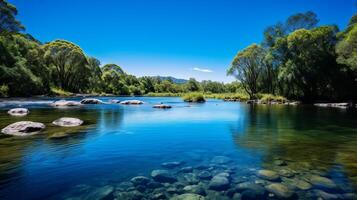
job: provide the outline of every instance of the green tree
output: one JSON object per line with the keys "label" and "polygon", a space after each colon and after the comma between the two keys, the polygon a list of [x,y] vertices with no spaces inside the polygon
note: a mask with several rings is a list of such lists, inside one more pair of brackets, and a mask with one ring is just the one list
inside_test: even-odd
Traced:
{"label": "green tree", "polygon": [[51,74],[54,85],[68,91],[75,92],[82,92],[89,87],[89,83],[90,71],[91,69],[89,65],[88,60],[86,56],[80,47],[70,42],[63,40],[56,40],[43,45],[43,50],[45,51],[44,58],[48,66],[50,66]]}
{"label": "green tree", "polygon": [[260,45],[254,44],[244,49],[237,54],[233,60],[231,65],[227,72],[228,75],[231,75],[236,77],[250,97],[253,98],[258,92],[258,81],[265,64],[265,51]]}
{"label": "green tree", "polygon": [[21,31],[25,29],[23,25],[17,20],[16,20],[15,16],[16,16],[18,12],[15,6],[11,4],[4,0],[0,0],[0,34],[6,32],[17,32]]}
{"label": "green tree", "polygon": [[185,83],[186,90],[190,92],[192,92],[199,91],[200,89],[199,81],[198,83],[194,78],[190,78],[187,83]]}

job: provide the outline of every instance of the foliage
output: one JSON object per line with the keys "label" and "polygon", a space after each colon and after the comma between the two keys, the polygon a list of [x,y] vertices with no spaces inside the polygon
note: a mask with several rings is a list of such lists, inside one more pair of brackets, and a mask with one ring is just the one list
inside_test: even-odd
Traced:
{"label": "foliage", "polygon": [[16,16],[18,11],[17,10],[15,6],[9,3],[4,0],[0,0],[0,33],[9,32],[17,32],[21,31],[25,29],[23,25],[17,20],[16,20],[15,16]]}
{"label": "foliage", "polygon": [[60,88],[52,87],[51,86],[50,94],[54,96],[58,96],[65,97],[72,96],[73,94],[73,93],[66,91]]}
{"label": "foliage", "polygon": [[259,94],[257,95],[259,100],[263,103],[277,102],[282,103],[284,103],[288,100],[285,97],[277,95],[269,94]]}
{"label": "foliage", "polygon": [[7,85],[1,85],[0,88],[0,97],[8,97],[8,93],[9,89]]}
{"label": "foliage", "polygon": [[187,102],[197,102],[197,103],[201,102],[205,102],[205,99],[203,94],[201,93],[188,93],[183,96],[182,97],[183,100]]}

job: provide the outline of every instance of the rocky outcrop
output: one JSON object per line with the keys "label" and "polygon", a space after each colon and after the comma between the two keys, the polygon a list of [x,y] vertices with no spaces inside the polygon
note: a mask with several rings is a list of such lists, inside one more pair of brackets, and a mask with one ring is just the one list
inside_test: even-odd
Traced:
{"label": "rocky outcrop", "polygon": [[82,103],[75,101],[59,100],[60,101],[56,101],[51,104],[52,106],[59,107],[69,107],[82,105],[80,104]]}
{"label": "rocky outcrop", "polygon": [[124,100],[126,101],[121,101],[120,104],[127,105],[137,105],[142,104],[145,102],[138,100]]}
{"label": "rocky outcrop", "polygon": [[79,102],[82,104],[101,104],[104,102],[98,99],[92,98],[86,98],[84,99],[83,99]]}
{"label": "rocky outcrop", "polygon": [[54,125],[66,127],[70,127],[79,126],[83,124],[83,121],[77,118],[63,117],[61,118],[60,118],[52,122]]}
{"label": "rocky outcrop", "polygon": [[38,133],[45,128],[45,125],[41,123],[29,121],[21,121],[9,125],[2,129],[1,132],[7,135],[20,136],[26,136],[33,135]]}
{"label": "rocky outcrop", "polygon": [[8,115],[9,114],[13,116],[27,116],[25,115],[29,114],[29,110],[26,108],[12,108],[14,109],[11,109],[8,111]]}

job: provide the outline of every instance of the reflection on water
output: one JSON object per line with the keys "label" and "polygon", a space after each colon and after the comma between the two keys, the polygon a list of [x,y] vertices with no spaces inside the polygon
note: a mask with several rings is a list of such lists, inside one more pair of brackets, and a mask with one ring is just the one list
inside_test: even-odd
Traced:
{"label": "reflection on water", "polygon": [[[145,104],[138,106],[112,104],[94,105],[84,105],[76,108],[58,109],[48,105],[55,99],[44,99],[33,101],[0,102],[0,128],[20,120],[40,121],[46,125],[45,131],[41,134],[23,138],[0,135],[0,199],[64,199],[68,198],[81,199],[166,199],[187,193],[195,193],[208,199],[287,198],[314,199],[320,197],[325,198],[355,199],[354,192],[357,186],[357,113],[353,111],[319,108],[308,106],[253,106],[237,103],[210,100],[203,104],[190,104],[182,102],[180,98],[157,98],[141,97]],[[74,128],[64,128],[55,126],[50,123],[59,117],[75,117],[84,120],[85,125]],[[11,117],[5,113],[10,108],[20,106],[29,108],[31,113],[24,117]],[[152,105],[159,102],[170,104],[174,108],[167,110],[153,109]],[[151,171],[164,168],[168,172],[158,177],[152,176]],[[162,178],[169,175],[174,177],[172,182],[164,183]],[[261,175],[260,169],[272,170],[273,174]],[[142,178],[130,180],[138,175],[147,177],[148,180]],[[107,103],[110,98],[100,98]]]}

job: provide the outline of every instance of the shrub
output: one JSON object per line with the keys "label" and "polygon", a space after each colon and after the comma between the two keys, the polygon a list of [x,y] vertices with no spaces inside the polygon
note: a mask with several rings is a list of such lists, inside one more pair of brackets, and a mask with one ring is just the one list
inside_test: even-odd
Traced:
{"label": "shrub", "polygon": [[259,94],[258,97],[260,99],[261,103],[267,103],[274,102],[283,103],[287,101],[287,99],[285,97],[281,96],[279,96],[271,94]]}
{"label": "shrub", "polygon": [[9,87],[6,85],[1,85],[0,88],[0,97],[8,97],[8,95]]}
{"label": "shrub", "polygon": [[182,97],[185,102],[205,102],[205,99],[203,94],[199,93],[190,93],[186,94]]}

